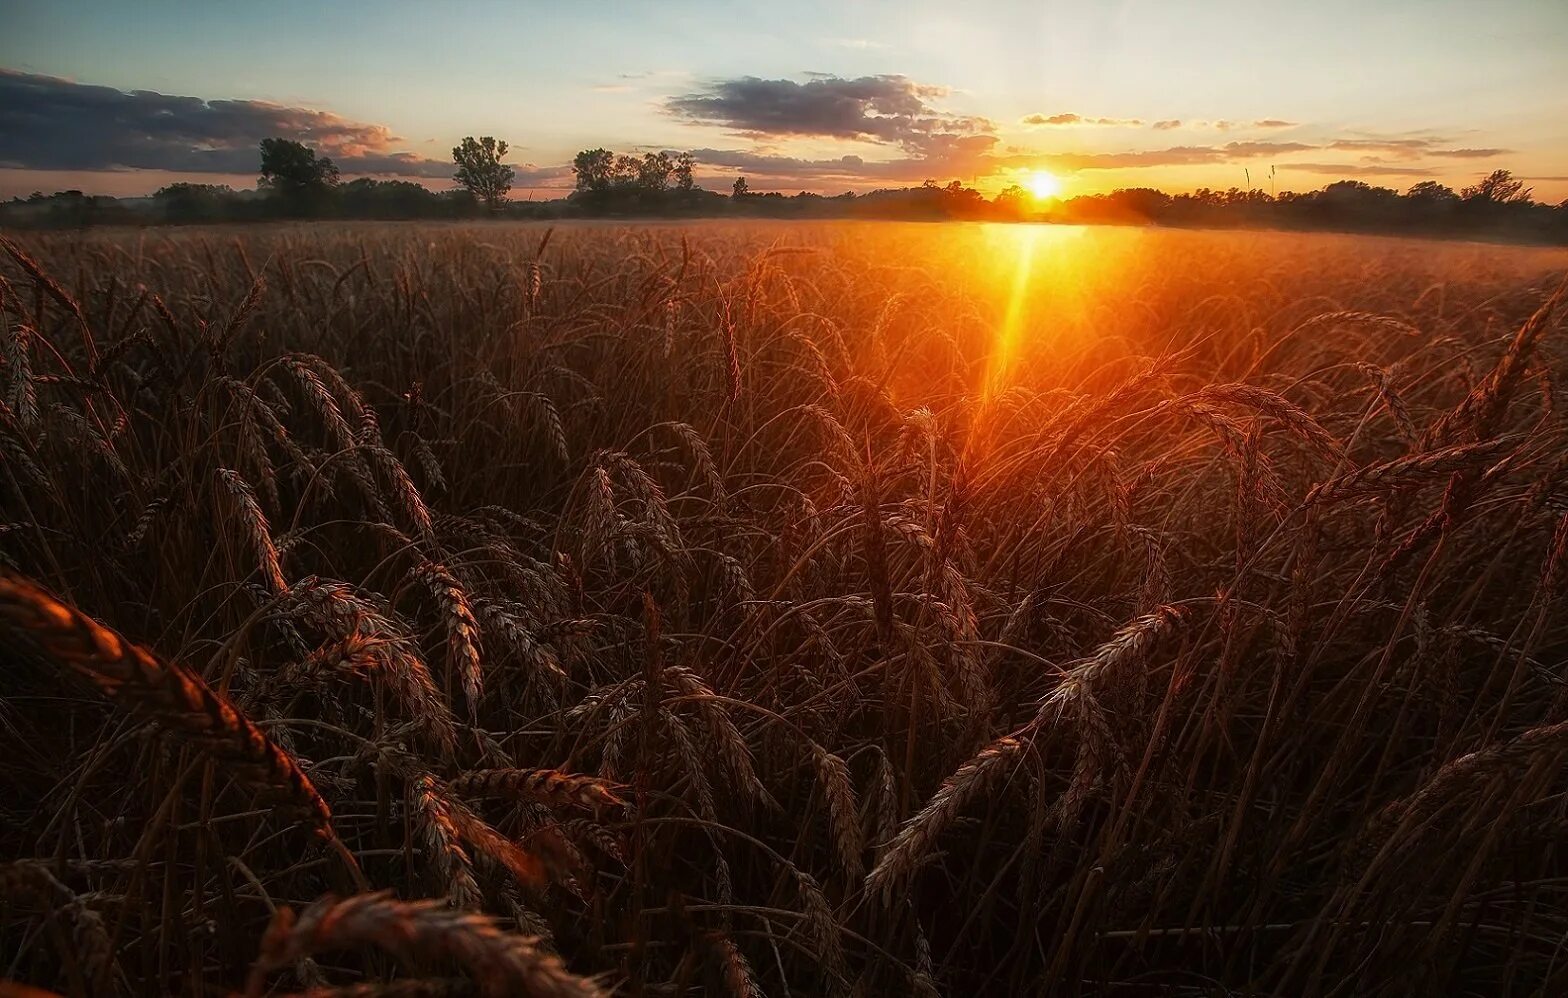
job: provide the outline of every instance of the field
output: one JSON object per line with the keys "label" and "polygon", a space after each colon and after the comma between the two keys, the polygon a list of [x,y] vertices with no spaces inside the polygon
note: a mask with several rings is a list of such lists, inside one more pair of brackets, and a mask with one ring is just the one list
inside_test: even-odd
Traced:
{"label": "field", "polygon": [[1021,226],[749,223],[686,226],[332,225],[17,236],[0,254],[0,638],[0,976],[67,994],[553,995],[1396,994],[1563,993],[1568,981],[1568,431],[1562,407],[1565,251],[1343,237]]}

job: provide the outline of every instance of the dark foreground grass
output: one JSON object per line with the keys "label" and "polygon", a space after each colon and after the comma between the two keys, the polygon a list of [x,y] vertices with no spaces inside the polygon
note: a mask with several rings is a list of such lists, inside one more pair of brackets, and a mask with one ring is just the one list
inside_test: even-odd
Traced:
{"label": "dark foreground grass", "polygon": [[1356,994],[1560,992],[1568,985],[1568,612],[1568,430],[1556,396],[1565,363],[1558,289],[1568,253],[1344,238],[1015,227],[760,224],[677,227],[371,226],[26,237],[1,254],[0,559],[0,861],[3,975],[68,994],[542,994]]}

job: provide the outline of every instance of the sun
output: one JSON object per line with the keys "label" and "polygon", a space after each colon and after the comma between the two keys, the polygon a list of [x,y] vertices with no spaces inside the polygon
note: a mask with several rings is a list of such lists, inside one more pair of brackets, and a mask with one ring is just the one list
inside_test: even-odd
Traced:
{"label": "sun", "polygon": [[1035,199],[1044,201],[1056,197],[1061,193],[1062,185],[1060,179],[1051,173],[1043,170],[1032,171],[1027,180],[1027,187]]}

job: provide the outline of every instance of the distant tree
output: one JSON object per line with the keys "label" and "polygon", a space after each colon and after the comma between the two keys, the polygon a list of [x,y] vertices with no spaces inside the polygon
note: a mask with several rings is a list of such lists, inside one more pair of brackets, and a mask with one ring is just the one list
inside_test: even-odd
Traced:
{"label": "distant tree", "polygon": [[298,142],[274,137],[261,141],[260,186],[280,198],[287,210],[299,213],[318,213],[326,204],[339,181],[339,171],[330,158],[317,155],[315,151]]}
{"label": "distant tree", "polygon": [[299,142],[280,138],[267,138],[260,143],[261,159],[260,179],[264,186],[278,190],[336,186],[340,179],[338,169],[330,158],[318,155],[315,151]]}
{"label": "distant tree", "polygon": [[642,192],[659,193],[665,191],[669,185],[671,175],[674,170],[674,163],[666,153],[646,153],[636,167],[636,185]]}
{"label": "distant tree", "polygon": [[742,176],[737,178],[732,186],[732,193],[731,197],[736,200],[741,200],[748,196],[750,192],[746,178]]}
{"label": "distant tree", "polygon": [[634,155],[622,154],[615,157],[612,172],[612,187],[624,190],[630,190],[639,186],[639,180],[642,168],[642,160]]}
{"label": "distant tree", "polygon": [[980,213],[985,203],[983,195],[978,191],[964,186],[961,181],[953,180],[943,189],[943,201],[945,210],[950,216],[965,217]]}
{"label": "distant tree", "polygon": [[[343,213],[351,217],[396,219],[430,217],[454,213],[447,210],[453,204],[450,200],[416,183],[404,180],[379,181],[371,178],[360,178],[343,185],[339,190]],[[466,190],[459,190],[470,208],[474,204],[472,195]]]}
{"label": "distant tree", "polygon": [[1025,213],[1030,202],[1030,195],[1021,185],[1012,184],[1001,191],[993,201],[993,206],[1003,217],[1012,217],[1021,216]]}
{"label": "distant tree", "polygon": [[234,192],[229,186],[180,182],[168,185],[156,191],[153,196],[154,202],[166,220],[174,222],[196,222],[216,220],[224,214],[225,202],[234,199]]}
{"label": "distant tree", "polygon": [[1478,202],[1490,202],[1495,204],[1514,203],[1525,203],[1531,200],[1532,190],[1524,187],[1523,181],[1517,179],[1507,170],[1500,169],[1494,171],[1476,185],[1464,188],[1459,194],[1465,201]]}
{"label": "distant tree", "polygon": [[693,173],[695,162],[694,156],[689,152],[682,152],[675,158],[673,171],[677,190],[684,192],[691,192],[694,186]]}
{"label": "distant tree", "polygon": [[1407,191],[1405,196],[1409,199],[1431,205],[1450,204],[1459,201],[1459,195],[1452,189],[1438,182],[1429,180],[1420,182],[1414,185]]}
{"label": "distant tree", "polygon": [[483,203],[492,214],[498,211],[511,188],[514,175],[513,168],[500,161],[508,153],[508,144],[491,136],[485,136],[478,139],[470,136],[464,138],[459,146],[452,148],[453,161],[457,168],[454,177],[478,202]]}
{"label": "distant tree", "polygon": [[1108,198],[1113,211],[1134,219],[1153,220],[1158,218],[1168,211],[1173,200],[1171,196],[1159,190],[1150,188],[1117,189]]}
{"label": "distant tree", "polygon": [[580,192],[589,193],[602,193],[609,189],[613,181],[615,161],[614,154],[607,150],[600,148],[578,152],[574,160],[573,169],[576,178],[575,189]]}
{"label": "distant tree", "polygon": [[1399,197],[1393,189],[1372,186],[1362,181],[1351,180],[1341,180],[1328,185],[1321,191],[1321,199],[1335,205],[1351,209],[1366,209]]}

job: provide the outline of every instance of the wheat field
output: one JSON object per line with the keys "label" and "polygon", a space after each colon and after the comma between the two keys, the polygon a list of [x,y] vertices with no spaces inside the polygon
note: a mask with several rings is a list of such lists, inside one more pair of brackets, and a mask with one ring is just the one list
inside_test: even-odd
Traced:
{"label": "wheat field", "polygon": [[1568,251],[1330,236],[880,223],[330,225],[21,235],[0,245],[0,648],[0,974],[3,994],[496,995],[1533,994],[1568,989],[1568,423],[1559,405]]}

